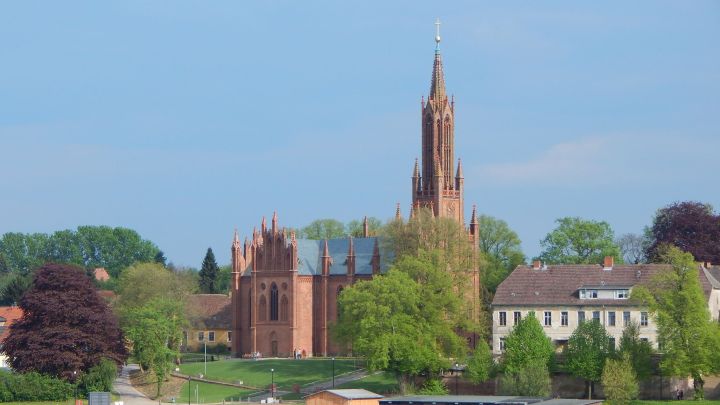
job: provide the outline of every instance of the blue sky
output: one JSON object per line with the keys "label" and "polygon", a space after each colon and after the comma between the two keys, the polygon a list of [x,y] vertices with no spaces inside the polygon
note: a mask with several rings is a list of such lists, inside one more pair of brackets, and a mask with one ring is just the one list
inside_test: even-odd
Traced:
{"label": "blue sky", "polygon": [[282,225],[297,227],[324,216],[346,221],[367,215],[388,219],[398,201],[407,215],[413,161],[420,151],[420,98],[428,92],[432,66],[435,17],[442,19],[442,48],[447,86],[456,98],[456,153],[465,167],[466,206],[476,203],[480,212],[506,220],[521,238],[528,256],[539,253],[539,241],[562,215],[609,221],[618,234],[641,231],[658,208],[678,200],[699,200],[720,207],[718,152],[720,145],[720,3],[714,1],[556,2],[393,2],[201,1],[45,2],[25,1],[0,4],[0,232],[50,232],[86,224],[130,227],[157,243],[174,263],[198,267],[209,245],[223,264],[229,262],[229,248],[234,227],[244,236],[276,209]]}

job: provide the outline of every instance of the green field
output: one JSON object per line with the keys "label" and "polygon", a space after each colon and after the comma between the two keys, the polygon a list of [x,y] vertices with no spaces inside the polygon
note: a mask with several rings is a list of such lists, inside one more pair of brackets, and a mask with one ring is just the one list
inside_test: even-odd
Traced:
{"label": "green field", "polygon": [[397,393],[399,390],[397,380],[391,373],[385,372],[379,372],[368,376],[359,380],[349,382],[338,386],[338,388],[345,389],[356,389],[361,388],[375,393],[382,394]]}
{"label": "green field", "polygon": [[[246,390],[214,384],[192,381],[193,382],[183,384],[178,398],[176,398],[176,403],[181,404],[188,403],[188,390],[190,391],[191,397],[191,403],[196,403],[196,386],[198,395],[199,403],[230,401],[237,401],[245,399],[255,391]],[[190,388],[187,387],[190,383]]]}
{"label": "green field", "polygon": [[[246,385],[265,389],[271,384],[271,369],[274,369],[274,382],[279,390],[291,391],[294,384],[303,385],[317,381],[332,379],[332,361],[328,359],[310,359],[296,360],[288,359],[250,360],[232,359],[207,363],[207,374],[205,378],[212,380],[234,383],[241,381]],[[204,363],[191,363],[180,365],[181,373],[196,376],[204,372]],[[354,360],[338,359],[335,363],[335,376],[354,370]]]}

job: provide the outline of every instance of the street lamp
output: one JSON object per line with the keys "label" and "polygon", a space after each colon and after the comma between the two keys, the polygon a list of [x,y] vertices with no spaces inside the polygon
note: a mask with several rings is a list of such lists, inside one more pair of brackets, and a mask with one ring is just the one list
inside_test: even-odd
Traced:
{"label": "street lamp", "polygon": [[335,385],[335,359],[336,358],[332,357],[332,386],[334,389]]}
{"label": "street lamp", "polygon": [[274,368],[271,368],[271,396],[274,402]]}
{"label": "street lamp", "polygon": [[207,373],[207,343],[204,339],[203,344],[204,342],[204,374],[206,377]]}
{"label": "street lamp", "polygon": [[192,376],[188,375],[188,405],[190,405],[191,401],[191,377]]}
{"label": "street lamp", "polygon": [[459,364],[457,363],[455,363],[455,374],[456,372],[455,381],[455,395],[458,395],[458,387],[459,369]]}
{"label": "street lamp", "polygon": [[73,381],[75,385],[74,390],[74,395],[75,405],[77,405],[77,371],[73,371]]}

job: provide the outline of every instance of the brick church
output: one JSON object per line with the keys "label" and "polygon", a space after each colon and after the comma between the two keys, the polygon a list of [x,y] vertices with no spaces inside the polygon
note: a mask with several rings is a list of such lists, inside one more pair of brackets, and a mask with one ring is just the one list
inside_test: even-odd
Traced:
{"label": "brick church", "polygon": [[[264,217],[259,230],[254,229],[251,238],[242,244],[236,231],[232,245],[232,353],[237,357],[258,353],[265,357],[288,357],[298,352],[305,356],[324,356],[342,354],[344,349],[332,342],[328,325],[337,319],[337,297],[346,286],[384,272],[387,266],[385,258],[381,256],[378,238],[369,236],[367,219],[364,224],[364,237],[323,240],[298,239],[278,226],[278,214],[274,214],[268,227]],[[412,178],[412,194],[411,217],[419,208],[429,208],[436,216],[453,218],[464,225],[463,173],[461,163],[458,159],[454,177],[454,99],[449,98],[446,92],[441,55],[439,50],[440,38],[438,30],[430,91],[427,100],[422,99],[422,163],[416,160]],[[469,240],[477,247],[478,229],[474,206],[468,233]],[[473,271],[473,307],[478,308],[479,275],[476,267]],[[395,216],[401,218],[399,204]]]}

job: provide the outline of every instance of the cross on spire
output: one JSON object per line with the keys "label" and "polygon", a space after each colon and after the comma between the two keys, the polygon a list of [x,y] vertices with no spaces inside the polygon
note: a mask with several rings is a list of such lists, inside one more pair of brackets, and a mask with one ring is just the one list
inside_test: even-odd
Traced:
{"label": "cross on spire", "polygon": [[436,34],[435,38],[436,44],[436,51],[439,51],[440,47],[441,38],[440,33],[440,27],[441,23],[439,18],[438,17],[435,23],[436,29]]}

